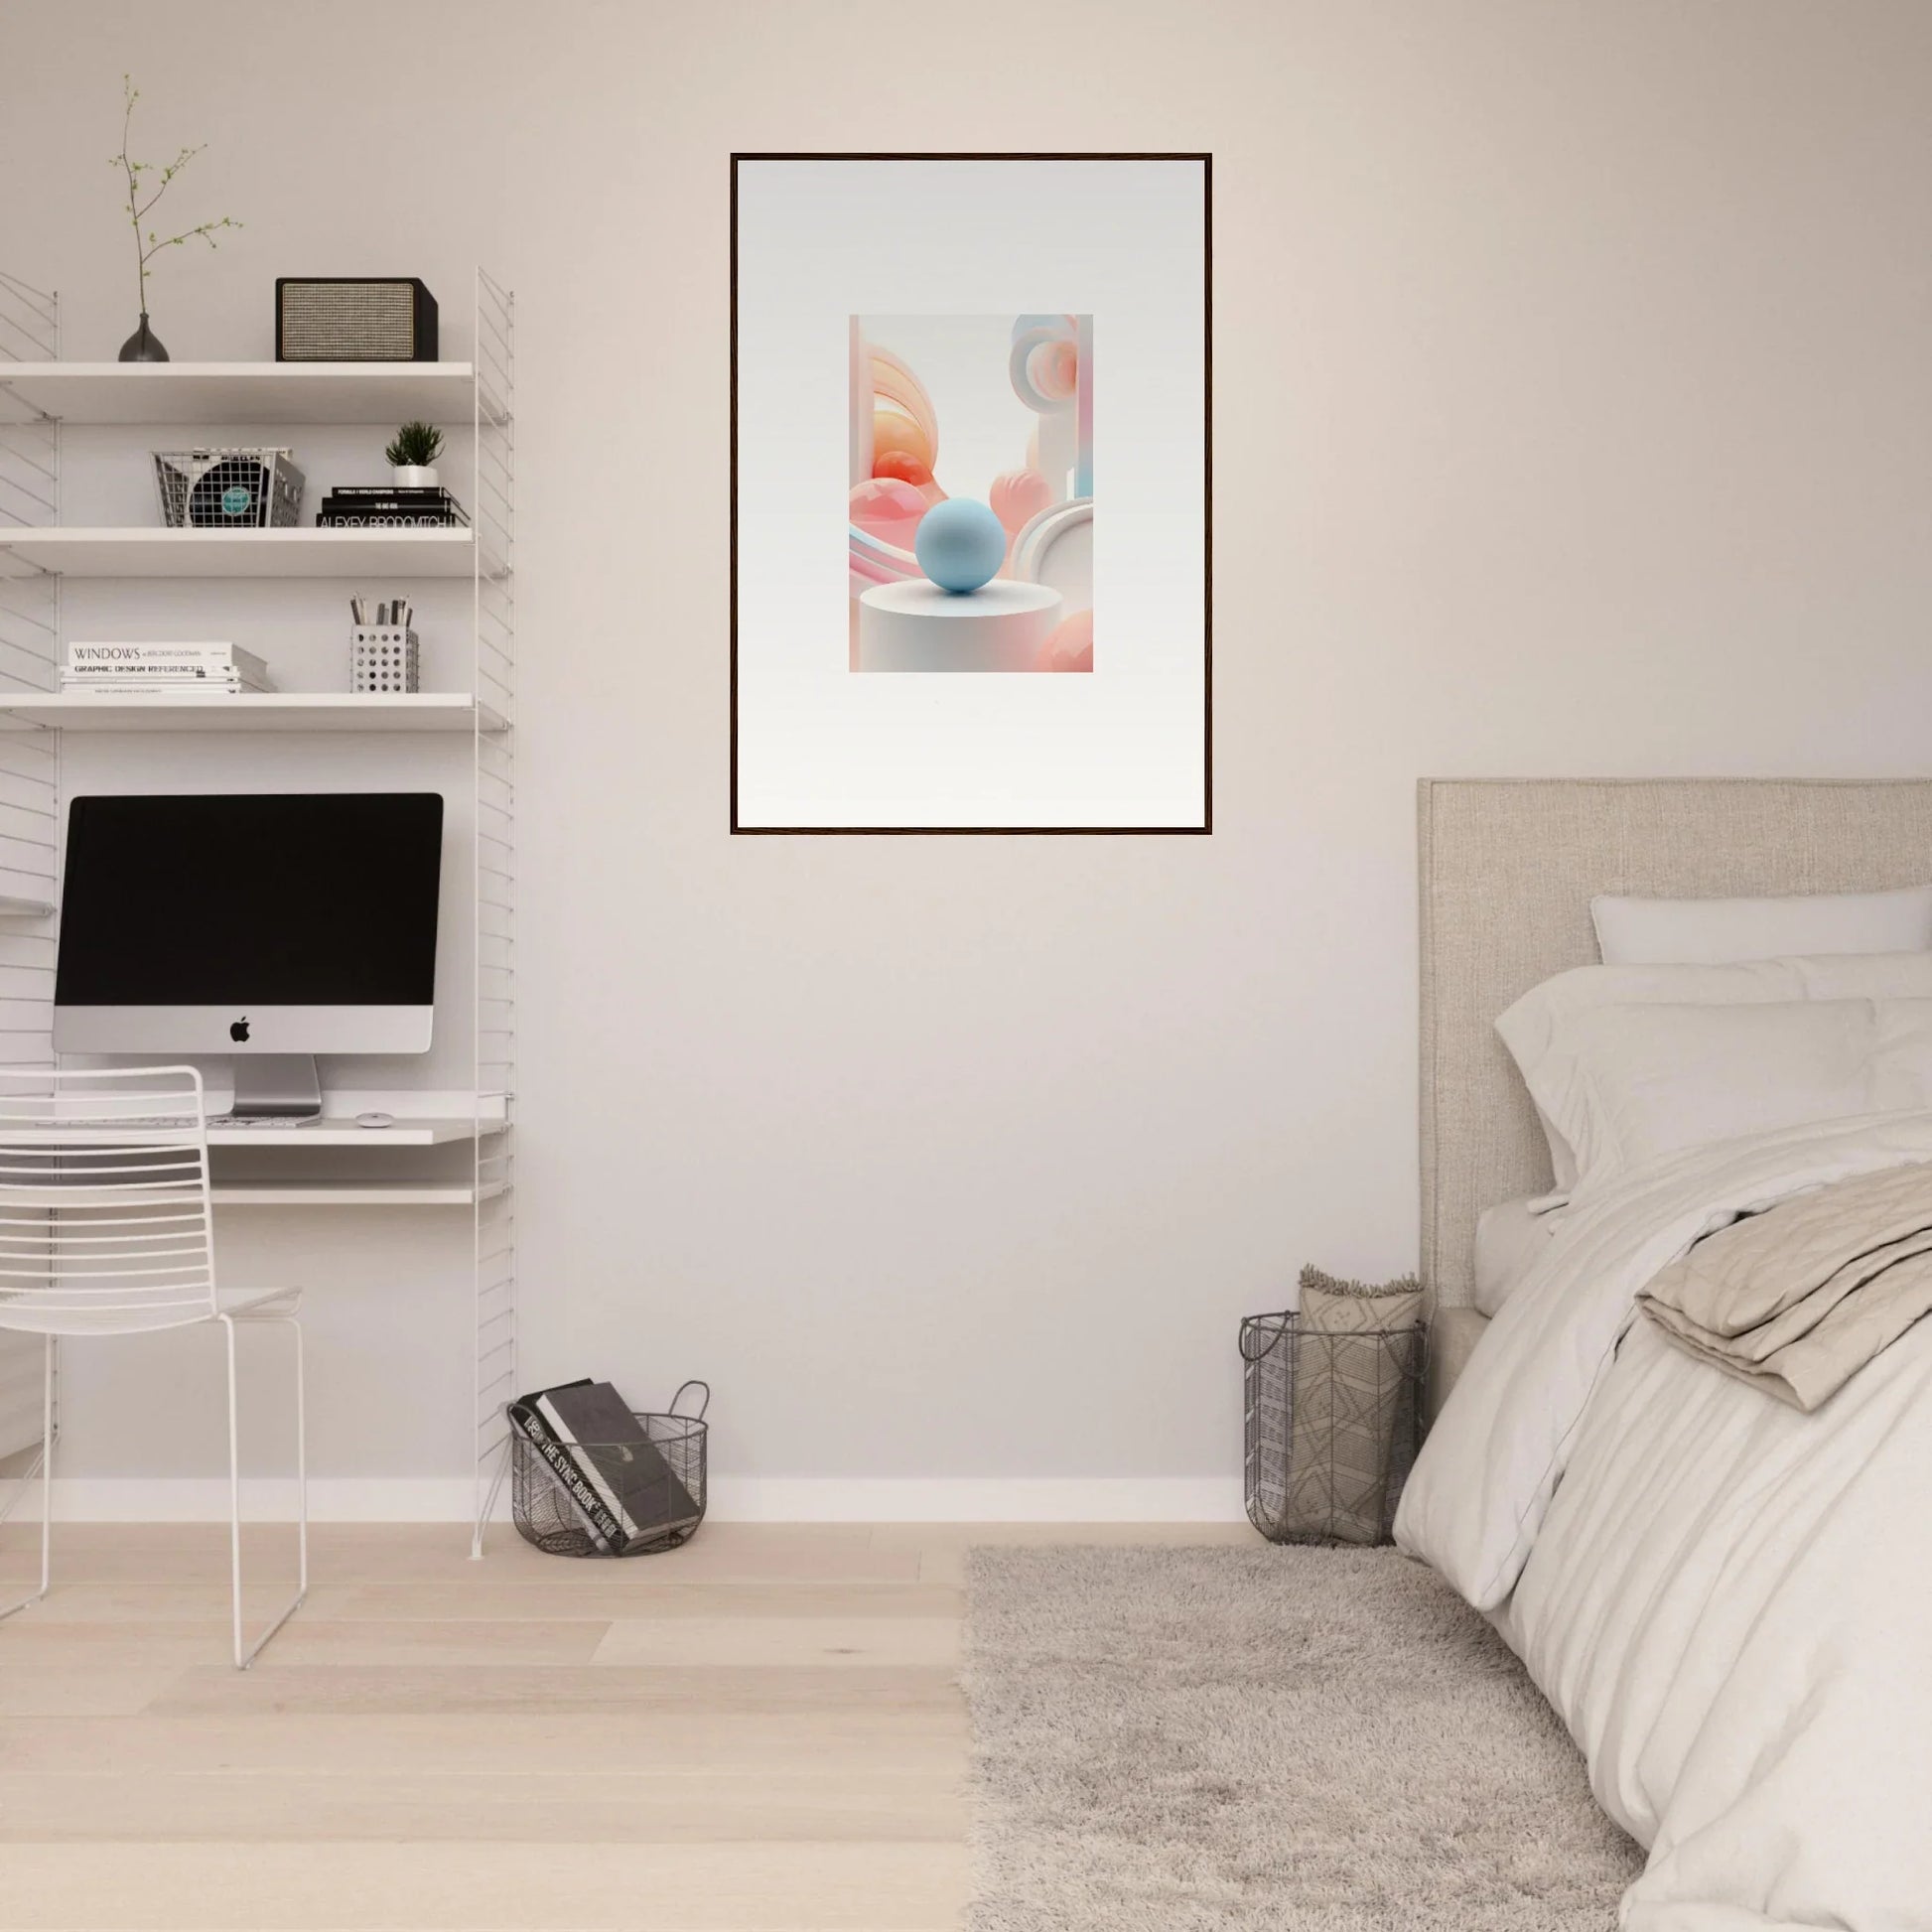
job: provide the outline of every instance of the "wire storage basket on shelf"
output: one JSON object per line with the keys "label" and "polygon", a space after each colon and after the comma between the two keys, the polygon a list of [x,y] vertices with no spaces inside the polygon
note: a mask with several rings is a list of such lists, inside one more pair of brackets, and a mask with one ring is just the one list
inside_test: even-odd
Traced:
{"label": "wire storage basket on shelf", "polygon": [[163,525],[170,528],[251,528],[297,526],[306,480],[286,448],[259,447],[204,448],[188,451],[157,451],[152,453]]}
{"label": "wire storage basket on shelf", "polygon": [[1400,1495],[1418,1449],[1424,1355],[1423,1327],[1335,1332],[1311,1332],[1295,1311],[1246,1317],[1240,1331],[1245,1387],[1245,1489],[1247,1513],[1255,1528],[1274,1543],[1388,1543]]}
{"label": "wire storage basket on shelf", "polygon": [[[702,1522],[706,1509],[709,1385],[693,1379],[680,1387],[666,1412],[633,1412],[643,1443],[574,1445],[566,1460],[557,1461],[519,1429],[515,1415],[510,1416],[512,1517],[522,1538],[548,1554],[569,1557],[625,1557],[669,1551],[688,1541]],[[693,1389],[702,1392],[695,1415],[678,1414],[679,1407]],[[621,1511],[621,1530],[609,1534],[613,1507]],[[597,1486],[593,1493],[582,1487],[587,1473]],[[617,1477],[620,1469],[633,1472],[629,1482]]]}

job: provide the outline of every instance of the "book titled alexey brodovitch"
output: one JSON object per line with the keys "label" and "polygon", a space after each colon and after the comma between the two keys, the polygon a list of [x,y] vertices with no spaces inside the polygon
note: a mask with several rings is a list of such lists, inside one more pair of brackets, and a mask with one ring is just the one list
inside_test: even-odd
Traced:
{"label": "book titled alexey brodovitch", "polygon": [[468,525],[468,515],[451,492],[442,486],[339,485],[325,496],[316,520],[319,527],[444,527]]}
{"label": "book titled alexey brodovitch", "polygon": [[602,1552],[622,1555],[653,1546],[693,1526],[703,1514],[690,1492],[613,1384],[585,1379],[526,1394],[510,1405],[510,1420],[548,1463]]}

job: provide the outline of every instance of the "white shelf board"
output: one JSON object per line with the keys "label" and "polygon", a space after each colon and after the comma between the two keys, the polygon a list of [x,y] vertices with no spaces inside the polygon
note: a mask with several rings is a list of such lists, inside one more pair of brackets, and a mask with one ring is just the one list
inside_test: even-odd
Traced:
{"label": "white shelf board", "polygon": [[[210,1196],[214,1206],[318,1207],[354,1207],[363,1206],[410,1207],[473,1206],[479,1198],[479,1189],[471,1182],[397,1181],[225,1181],[217,1179],[210,1183]],[[481,1191],[485,1199],[502,1190],[499,1186],[486,1186]]]}
{"label": "white shelf board", "polygon": [[0,363],[0,388],[39,412],[74,424],[340,424],[388,426],[413,418],[446,424],[469,423],[474,412],[474,371],[471,362],[389,363],[172,362],[162,365],[72,361]]}
{"label": "white shelf board", "polygon": [[50,901],[0,895],[0,917],[19,918],[43,918],[52,916],[56,908]]}
{"label": "white shelf board", "polygon": [[472,576],[477,546],[469,528],[365,529],[307,527],[230,530],[128,527],[0,528],[0,556],[11,556],[46,571],[91,578],[272,578],[388,576],[406,578],[462,578]]}
{"label": "white shelf board", "polygon": [[[477,1122],[471,1117],[397,1117],[388,1128],[363,1128],[351,1117],[329,1116],[316,1121],[297,1121],[269,1126],[229,1126],[209,1124],[209,1148],[301,1149],[402,1147],[416,1149],[477,1139]],[[105,1124],[97,1126],[76,1124],[43,1128],[13,1127],[10,1138],[22,1143],[45,1141],[64,1147],[120,1146],[127,1131]],[[484,1136],[502,1132],[500,1123],[484,1122]]]}
{"label": "white shelf board", "polygon": [[[97,732],[443,732],[501,731],[504,720],[490,708],[462,693],[360,694],[333,693],[245,693],[207,696],[190,692],[145,694],[8,694],[0,697],[0,717],[63,730]],[[14,904],[25,913],[28,902],[0,900],[0,914]]]}

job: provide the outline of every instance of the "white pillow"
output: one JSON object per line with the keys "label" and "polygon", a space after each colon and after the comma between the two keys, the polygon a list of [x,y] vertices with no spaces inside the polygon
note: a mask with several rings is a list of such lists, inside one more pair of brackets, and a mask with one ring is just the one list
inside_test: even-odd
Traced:
{"label": "white pillow", "polygon": [[1537,1203],[1519,1197],[1489,1207],[1478,1215],[1474,1238],[1474,1306],[1483,1315],[1494,1316],[1527,1273],[1542,1258],[1557,1230],[1558,1219],[1546,1212],[1537,1212]]}
{"label": "white pillow", "polygon": [[1932,887],[1926,886],[1863,894],[1692,899],[1598,896],[1589,901],[1600,954],[1605,964],[1724,963],[1800,955],[1891,953],[1932,949]]}
{"label": "white pillow", "polygon": [[[1540,1071],[1560,1031],[1578,1015],[1598,1010],[1650,1005],[1729,1005],[1852,999],[1932,999],[1932,952],[1781,958],[1721,965],[1682,964],[1582,966],[1557,975],[1520,997],[1494,1024],[1535,1098],[1543,1083]],[[1557,1195],[1543,1198],[1545,1206],[1568,1193],[1579,1175],[1576,1156],[1561,1129],[1539,1102],[1539,1112],[1550,1149]]]}
{"label": "white pillow", "polygon": [[1591,1194],[1637,1166],[1682,1150],[1801,1125],[1872,1114],[1932,1108],[1932,999],[1854,1000],[1607,1007],[1575,1013],[1558,1026],[1531,1088],[1544,1115],[1566,1139],[1578,1163],[1571,1199]]}

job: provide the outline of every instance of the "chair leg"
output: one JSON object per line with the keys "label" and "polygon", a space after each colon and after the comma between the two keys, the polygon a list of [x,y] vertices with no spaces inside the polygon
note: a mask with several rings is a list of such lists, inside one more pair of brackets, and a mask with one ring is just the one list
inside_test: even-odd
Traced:
{"label": "chair leg", "polygon": [[241,1522],[235,1332],[236,1318],[223,1314],[217,1316],[225,1328],[228,1388],[228,1424],[230,1462],[230,1544],[233,1652],[236,1670],[245,1670],[306,1598],[308,1583],[305,1381],[302,1336],[299,1321],[293,1316],[256,1317],[285,1323],[293,1332],[295,1354],[298,1480],[298,1587],[295,1594],[252,1645],[245,1647],[242,1612]]}
{"label": "chair leg", "polygon": [[[51,1503],[56,1442],[54,1412],[56,1338],[50,1333],[45,1336],[44,1375],[43,1437],[38,1461],[42,1490],[41,1574],[38,1590],[0,1610],[0,1620],[40,1602],[48,1593],[51,1584]],[[31,1467],[22,1482],[32,1478]]]}

